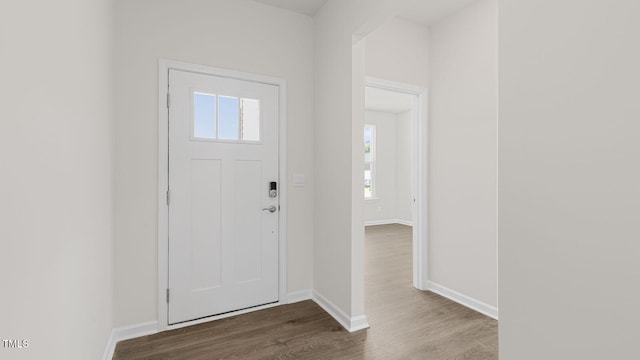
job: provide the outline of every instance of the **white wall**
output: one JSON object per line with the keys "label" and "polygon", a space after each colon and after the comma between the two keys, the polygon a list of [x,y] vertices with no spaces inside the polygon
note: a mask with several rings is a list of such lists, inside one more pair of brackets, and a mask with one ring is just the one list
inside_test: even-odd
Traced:
{"label": "white wall", "polygon": [[640,2],[635,0],[593,1],[560,0],[548,1],[501,1],[500,14],[499,222],[500,326],[500,358],[504,360],[555,359],[629,359],[638,357],[638,325],[640,321],[640,289],[638,285],[640,245],[640,166],[640,107],[638,85],[640,81],[640,22]]}
{"label": "white wall", "polygon": [[[352,71],[352,51],[351,34],[345,14],[341,10],[342,2],[330,0],[315,17],[315,108],[314,139],[315,147],[323,150],[314,152],[314,158],[316,182],[314,204],[315,208],[314,245],[314,290],[327,299],[348,316],[352,316],[351,312],[352,298],[351,290],[352,202],[352,151],[352,95],[351,91]],[[360,147],[360,159],[362,159],[362,145]]]}
{"label": "white wall", "polygon": [[[116,173],[117,195],[116,240],[116,322],[118,326],[157,320],[156,292],[157,282],[157,125],[158,59],[163,58],[283,78],[288,84],[287,170],[289,175],[287,233],[288,292],[312,289],[313,198],[314,176],[313,151],[313,23],[312,18],[249,1],[197,0],[118,0],[117,5],[117,116],[117,164]],[[306,186],[298,189],[291,186],[292,173],[306,174]]]}
{"label": "white wall", "polygon": [[428,88],[429,76],[429,30],[425,27],[397,18],[391,18],[366,37],[366,76]]}
{"label": "white wall", "polygon": [[497,219],[496,215],[497,169],[496,151],[497,141],[497,50],[497,0],[478,0],[462,10],[431,27],[429,150],[429,276],[431,281],[463,294],[493,307],[497,307]]}
{"label": "white wall", "polygon": [[0,3],[0,169],[0,272],[2,280],[0,339],[28,340],[27,349],[8,349],[0,344],[0,359],[99,359],[103,353],[112,328],[112,223],[113,199],[112,182],[113,70],[112,66],[113,2],[109,0],[62,0],[53,2],[44,1],[4,1]]}
{"label": "white wall", "polygon": [[365,214],[365,223],[395,222],[399,220],[405,223],[412,223],[411,202],[411,167],[412,149],[411,142],[412,136],[411,131],[412,121],[410,112],[405,112],[400,114],[367,110],[365,114],[365,123],[376,125],[375,160],[374,198],[365,200],[364,210]]}

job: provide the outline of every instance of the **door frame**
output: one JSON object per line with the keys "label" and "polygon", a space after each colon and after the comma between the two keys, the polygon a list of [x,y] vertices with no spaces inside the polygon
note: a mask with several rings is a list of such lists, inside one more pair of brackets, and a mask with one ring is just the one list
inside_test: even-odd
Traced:
{"label": "door frame", "polygon": [[428,105],[427,100],[427,89],[418,86],[370,77],[365,77],[364,86],[415,96],[412,108],[412,130],[413,136],[412,153],[413,157],[412,164],[412,191],[414,200],[413,213],[412,255],[413,259],[413,286],[421,291],[429,289],[428,274],[428,164],[428,119],[426,109]]}
{"label": "door frame", "polygon": [[[159,59],[158,86],[158,191],[157,195],[158,207],[158,236],[157,240],[158,270],[157,295],[158,321],[158,331],[169,330],[197,324],[279,305],[286,303],[286,282],[287,278],[286,265],[286,237],[287,201],[286,130],[287,121],[286,80],[278,78],[176,61],[165,59]],[[169,242],[168,236],[169,212],[167,204],[167,195],[169,171],[168,157],[169,153],[169,120],[168,101],[169,73],[171,69],[248,81],[277,86],[279,98],[278,111],[278,149],[279,201],[280,205],[278,239],[279,248],[278,255],[278,266],[279,270],[278,287],[279,300],[275,303],[237,311],[172,325],[168,324],[168,305],[167,301]]]}

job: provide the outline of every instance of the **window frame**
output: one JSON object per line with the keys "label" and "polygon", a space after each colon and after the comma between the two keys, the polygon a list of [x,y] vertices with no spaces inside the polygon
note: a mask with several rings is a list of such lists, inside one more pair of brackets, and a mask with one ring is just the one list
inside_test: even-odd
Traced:
{"label": "window frame", "polygon": [[[190,141],[205,142],[213,142],[234,144],[245,144],[262,145],[262,128],[263,124],[262,117],[261,103],[260,99],[255,99],[241,96],[220,94],[212,90],[197,88],[190,89],[190,120],[191,124],[190,137]],[[214,138],[200,137],[196,136],[195,105],[195,100],[196,94],[215,97],[214,114]],[[233,99],[237,99],[238,105],[238,120],[237,124],[238,128],[237,133],[239,139],[234,139],[220,138],[220,117],[219,98],[221,97]],[[245,139],[243,129],[244,123],[243,100],[256,101],[258,105],[257,114],[258,118],[257,127],[258,140],[253,140]]]}

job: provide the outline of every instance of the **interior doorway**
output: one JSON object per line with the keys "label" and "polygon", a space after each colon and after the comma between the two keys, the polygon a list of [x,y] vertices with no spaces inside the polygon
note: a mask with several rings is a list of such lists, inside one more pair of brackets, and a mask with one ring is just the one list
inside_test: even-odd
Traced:
{"label": "interior doorway", "polygon": [[[365,134],[364,175],[365,225],[399,224],[412,226],[413,287],[422,290],[427,289],[427,233],[426,198],[427,194],[425,161],[426,157],[426,90],[416,86],[372,78],[365,78]],[[389,147],[380,148],[384,145]]]}

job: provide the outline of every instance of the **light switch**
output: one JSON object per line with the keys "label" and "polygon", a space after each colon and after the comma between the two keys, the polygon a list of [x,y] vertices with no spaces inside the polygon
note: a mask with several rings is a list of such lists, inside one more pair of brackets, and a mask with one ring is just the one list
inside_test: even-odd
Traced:
{"label": "light switch", "polygon": [[305,175],[303,174],[293,174],[293,186],[296,187],[304,187],[305,185]]}

